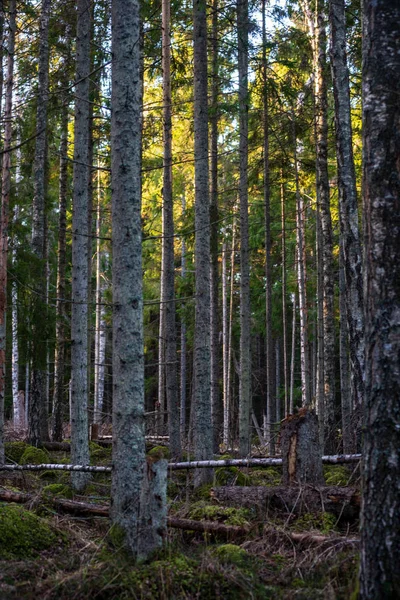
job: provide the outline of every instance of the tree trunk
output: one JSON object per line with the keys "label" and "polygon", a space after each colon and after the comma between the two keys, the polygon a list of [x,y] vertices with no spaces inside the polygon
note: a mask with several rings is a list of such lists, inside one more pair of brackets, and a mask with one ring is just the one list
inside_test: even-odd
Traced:
{"label": "tree trunk", "polygon": [[11,154],[10,150],[12,134],[12,105],[15,39],[16,33],[16,0],[10,0],[9,7],[9,30],[7,48],[7,78],[5,88],[5,103],[4,118],[5,124],[2,169],[2,200],[0,224],[0,464],[4,462],[4,408],[5,386],[6,354],[6,321],[7,299],[7,274],[9,206],[11,182]]}
{"label": "tree trunk", "polygon": [[300,356],[301,370],[302,392],[302,407],[309,407],[311,403],[310,378],[309,355],[308,324],[308,312],[307,301],[306,280],[307,276],[306,271],[305,221],[305,209],[303,197],[300,192],[299,181],[297,151],[297,142],[295,126],[295,117],[293,113],[292,120],[293,133],[294,155],[295,178],[296,186],[296,220],[297,242],[297,258],[298,280],[299,307],[300,319]]}
{"label": "tree trunk", "polygon": [[170,29],[171,25],[170,12],[170,0],[162,0],[162,56],[163,78],[163,224],[163,257],[164,263],[162,271],[164,279],[162,286],[164,295],[163,300],[165,304],[160,306],[160,311],[165,311],[165,379],[168,416],[168,431],[170,439],[170,450],[173,457],[179,458],[181,454],[181,447],[179,417],[179,402],[177,368],[175,292],[174,226],[173,213],[172,161],[171,75],[170,77],[171,57],[170,47],[171,43]]}
{"label": "tree trunk", "polygon": [[210,172],[211,176],[210,205],[210,241],[211,263],[210,269],[211,303],[210,339],[211,343],[211,396],[214,443],[214,452],[218,451],[220,442],[223,418],[219,379],[219,329],[218,306],[219,297],[218,246],[219,219],[218,200],[218,122],[219,118],[218,107],[219,82],[218,77],[218,0],[213,0],[211,49],[212,53],[212,72],[210,118],[211,134],[211,165]]}
{"label": "tree trunk", "polygon": [[250,424],[251,402],[251,331],[250,304],[249,236],[248,211],[248,72],[248,26],[249,22],[248,7],[248,0],[237,0],[238,55],[239,91],[239,191],[240,213],[240,345],[240,379],[239,402],[239,451],[241,456],[247,456],[250,451]]}
{"label": "tree trunk", "polygon": [[47,313],[46,292],[46,270],[45,265],[46,243],[45,235],[46,229],[46,170],[47,148],[47,113],[49,89],[49,22],[51,7],[51,0],[42,0],[39,33],[39,48],[38,91],[36,121],[36,140],[33,170],[34,191],[33,202],[32,249],[35,256],[34,269],[35,282],[34,280],[35,292],[33,302],[32,335],[31,393],[29,409],[28,437],[32,445],[37,445],[40,440],[48,440],[48,400],[46,396],[47,349],[46,338],[46,318]]}
{"label": "tree trunk", "polygon": [[[88,227],[89,177],[90,177],[89,160],[90,117],[89,104],[90,42],[91,27],[90,10],[90,0],[78,0],[77,9],[76,81],[75,124],[73,183],[72,246],[72,288],[71,347],[71,461],[75,464],[89,464],[88,423],[88,308],[88,237],[90,233]],[[71,479],[75,491],[82,491],[89,478],[86,474],[74,473]]]}
{"label": "tree trunk", "polygon": [[[196,282],[195,287],[196,300],[195,313],[194,350],[194,416],[193,423],[194,451],[196,459],[203,459],[210,456],[213,450],[213,437],[211,423],[211,389],[210,354],[210,227],[208,173],[208,128],[207,105],[207,32],[206,3],[202,0],[193,0],[193,10],[194,78],[194,123],[195,137],[194,141],[195,165],[195,269]],[[195,473],[195,486],[210,481],[213,473],[205,470]]]}
{"label": "tree trunk", "polygon": [[323,282],[323,320],[324,342],[323,348],[324,364],[323,374],[324,392],[324,445],[327,452],[334,452],[336,445],[335,403],[335,350],[334,327],[334,287],[332,226],[330,210],[330,202],[328,168],[328,129],[327,112],[328,108],[326,74],[327,67],[326,60],[326,30],[324,8],[325,0],[319,0],[315,12],[315,41],[314,45],[315,79],[315,118],[316,154],[317,201],[320,214],[322,250]]}
{"label": "tree trunk", "polygon": [[113,453],[112,500],[111,516],[114,524],[124,536],[124,543],[135,558],[139,552],[140,505],[145,465],[143,322],[141,203],[141,111],[142,107],[140,9],[138,0],[114,0],[112,4],[112,51],[114,58],[112,73],[111,167],[112,179],[113,317]]}
{"label": "tree trunk", "polygon": [[400,286],[400,102],[400,3],[396,0],[364,0],[363,75],[363,173],[365,256],[365,296],[366,397],[363,439],[363,500],[361,524],[361,563],[360,596],[362,600],[400,598],[400,495],[399,491],[400,471]]}
{"label": "tree trunk", "polygon": [[362,267],[362,255],[360,242],[356,182],[353,154],[349,78],[346,48],[345,0],[330,0],[331,53],[331,59],[335,106],[336,145],[338,169],[339,208],[344,261],[346,317],[348,322],[349,350],[351,369],[351,388],[352,404],[355,411],[355,427],[353,444],[360,438],[361,412],[364,399],[365,353]]}
{"label": "tree trunk", "polygon": [[273,351],[272,328],[272,291],[271,268],[271,249],[270,184],[269,161],[269,123],[268,106],[267,53],[266,14],[266,0],[262,1],[262,42],[263,46],[262,55],[263,97],[263,156],[264,184],[263,188],[264,198],[265,220],[265,251],[266,257],[265,270],[266,280],[265,284],[266,288],[266,409],[264,435],[269,454],[272,455],[275,453],[274,442],[274,433],[272,424],[275,420],[275,397],[272,382],[273,359],[272,355]]}
{"label": "tree trunk", "polygon": [[[65,398],[65,352],[66,320],[67,316],[65,299],[66,295],[66,225],[68,178],[68,112],[69,106],[68,97],[64,97],[61,120],[60,160],[59,175],[59,211],[58,234],[57,270],[56,331],[53,407],[52,422],[52,440],[61,442],[63,436],[62,425],[66,405]],[[62,86],[68,87],[68,78],[66,78]]]}

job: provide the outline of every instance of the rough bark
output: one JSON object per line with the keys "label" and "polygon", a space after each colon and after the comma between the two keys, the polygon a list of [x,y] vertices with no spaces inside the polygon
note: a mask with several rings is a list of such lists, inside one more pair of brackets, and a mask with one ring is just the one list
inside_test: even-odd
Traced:
{"label": "rough bark", "polygon": [[[90,121],[89,98],[90,48],[91,27],[90,10],[90,0],[78,0],[77,5],[76,79],[77,83],[76,87],[74,141],[73,195],[72,236],[72,305],[71,328],[71,461],[76,464],[89,464],[88,424],[88,309],[88,234],[89,179],[90,175],[89,162],[89,143]],[[73,474],[72,485],[76,491],[82,491],[89,478],[84,474]]]}
{"label": "rough bark", "polygon": [[52,414],[52,441],[61,441],[63,436],[62,425],[64,413],[66,407],[64,386],[65,382],[65,363],[66,307],[65,299],[66,295],[66,223],[67,201],[68,173],[68,99],[64,97],[61,120],[60,159],[59,174],[59,205],[58,238],[57,268],[56,333],[54,377],[53,409]]}
{"label": "rough bark", "polygon": [[210,195],[210,252],[211,256],[210,271],[211,312],[210,329],[211,353],[211,397],[214,443],[214,451],[218,452],[222,429],[223,415],[219,381],[219,320],[218,315],[219,293],[218,249],[219,227],[218,186],[218,125],[219,115],[218,98],[219,94],[218,53],[218,0],[213,0],[212,15],[212,25],[211,48],[212,55],[211,64],[212,75],[211,90],[210,121],[211,136]]}
{"label": "rough bark", "polygon": [[266,6],[266,0],[262,1],[262,66],[263,88],[263,162],[264,184],[263,189],[265,217],[265,274],[266,280],[265,284],[266,290],[266,344],[265,348],[266,354],[266,415],[264,431],[265,440],[270,454],[274,454],[275,450],[274,445],[274,434],[272,422],[275,422],[275,397],[272,382],[273,378],[272,373],[273,368],[272,319],[272,291],[271,268],[271,226],[270,203],[270,184],[269,161],[269,122],[267,62]]}
{"label": "rough bark", "polygon": [[298,515],[316,512],[331,512],[344,521],[353,521],[357,519],[360,511],[361,498],[358,489],[347,487],[327,487],[323,486],[315,487],[306,486],[302,487],[292,487],[280,486],[276,487],[256,486],[249,487],[241,486],[233,487],[218,487],[212,489],[212,497],[221,503],[229,505],[256,508],[263,514],[270,508]]}
{"label": "rough bark", "polygon": [[280,437],[283,462],[283,483],[286,485],[305,484],[305,483],[317,485],[322,484],[324,480],[323,475],[321,455],[321,449],[319,441],[319,432],[318,419],[314,411],[303,408],[296,414],[290,416],[282,422]]}
{"label": "rough bark", "polygon": [[363,444],[363,500],[361,534],[361,563],[360,598],[377,600],[400,597],[400,461],[400,263],[400,4],[395,0],[364,0],[363,75],[363,175],[365,255],[365,326],[366,372],[365,412]]}
{"label": "rough bark", "polygon": [[14,58],[16,27],[16,0],[10,0],[9,7],[9,30],[7,48],[7,76],[5,88],[5,100],[4,119],[5,123],[2,168],[2,199],[0,223],[0,464],[4,462],[4,409],[6,362],[6,322],[7,300],[7,271],[9,206],[11,182],[11,155],[12,121]]}
{"label": "rough bark", "polygon": [[171,104],[171,54],[170,50],[171,40],[170,29],[171,25],[170,10],[170,0],[162,0],[162,56],[163,78],[163,228],[163,259],[164,263],[162,273],[164,280],[162,284],[165,304],[160,306],[160,311],[165,311],[165,380],[168,417],[168,431],[170,438],[170,449],[172,456],[179,458],[181,454],[181,446],[179,416],[179,402],[177,368],[175,292],[174,224],[173,213],[172,164],[172,127]]}
{"label": "rough bark", "polygon": [[348,324],[349,342],[349,351],[351,366],[351,389],[352,403],[356,414],[354,437],[359,438],[361,411],[364,399],[365,355],[363,298],[362,267],[362,256],[359,231],[359,223],[355,172],[353,155],[349,77],[346,48],[345,0],[330,0],[331,56],[331,60],[335,107],[336,147],[338,170],[339,209],[344,261],[346,316]]}
{"label": "rough bark", "polygon": [[[210,344],[210,219],[209,211],[208,158],[207,47],[207,33],[206,4],[204,0],[193,0],[194,81],[194,127],[195,137],[194,141],[195,165],[195,274],[196,281],[195,286],[196,301],[195,314],[194,351],[194,399],[193,425],[194,451],[196,459],[204,459],[212,454],[213,446],[213,437],[211,423],[211,401]],[[195,477],[195,486],[211,480],[212,472],[198,471]]]}
{"label": "rough bark", "polygon": [[113,523],[123,532],[126,546],[135,558],[139,553],[140,500],[145,466],[144,389],[143,322],[141,202],[141,112],[142,105],[140,7],[138,0],[114,0],[112,6],[112,106],[111,137],[113,282],[113,455],[112,500],[111,515]]}
{"label": "rough bark", "polygon": [[51,7],[51,0],[42,0],[39,31],[38,93],[37,98],[35,153],[33,168],[34,195],[33,196],[32,249],[35,256],[34,267],[34,284],[35,288],[32,323],[32,350],[31,391],[29,407],[28,436],[31,444],[35,445],[41,440],[47,440],[49,436],[48,427],[48,400],[46,392],[47,355],[46,330],[46,315],[47,311],[46,294],[46,269],[45,265],[46,251],[46,170],[47,148],[47,112],[49,92],[49,22]]}
{"label": "rough bark", "polygon": [[326,29],[324,8],[325,0],[319,0],[315,13],[315,42],[314,46],[315,78],[314,92],[315,96],[316,169],[317,187],[317,201],[320,214],[322,249],[323,283],[323,319],[324,341],[323,349],[324,363],[323,377],[324,389],[324,444],[327,452],[333,452],[336,445],[335,408],[334,404],[335,396],[335,348],[334,325],[334,287],[332,226],[330,210],[330,200],[328,166],[328,127],[327,112],[328,108],[327,91],[326,34]]}
{"label": "rough bark", "polygon": [[240,377],[239,400],[239,450],[242,457],[250,453],[250,423],[251,401],[251,342],[250,290],[249,247],[248,198],[248,27],[249,23],[248,6],[248,0],[237,0],[238,57],[239,91],[239,192],[240,214]]}

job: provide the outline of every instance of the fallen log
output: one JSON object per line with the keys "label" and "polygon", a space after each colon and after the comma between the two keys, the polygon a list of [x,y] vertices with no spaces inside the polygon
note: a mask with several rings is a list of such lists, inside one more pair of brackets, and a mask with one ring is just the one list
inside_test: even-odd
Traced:
{"label": "fallen log", "polygon": [[297,516],[305,513],[326,512],[332,513],[342,520],[353,521],[358,518],[360,510],[360,494],[357,489],[348,487],[325,486],[315,487],[308,486],[300,487],[288,487],[284,486],[270,487],[262,486],[240,487],[226,486],[211,489],[211,496],[222,504],[246,507],[256,507],[261,513],[265,513],[269,508],[293,514]]}

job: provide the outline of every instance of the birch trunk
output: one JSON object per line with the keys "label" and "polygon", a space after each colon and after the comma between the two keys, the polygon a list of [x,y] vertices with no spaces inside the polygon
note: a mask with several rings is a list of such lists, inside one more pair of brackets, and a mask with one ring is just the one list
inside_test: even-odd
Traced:
{"label": "birch trunk", "polygon": [[240,302],[240,376],[239,405],[239,451],[241,456],[246,456],[250,451],[250,423],[251,401],[251,345],[250,290],[249,249],[248,200],[248,24],[249,20],[248,9],[248,0],[237,0],[238,55],[239,91],[239,191],[240,213]]}
{"label": "birch trunk", "polygon": [[336,145],[338,169],[339,209],[344,260],[343,266],[346,286],[345,291],[346,314],[348,325],[350,362],[351,366],[351,389],[352,403],[356,413],[354,437],[360,439],[361,410],[364,400],[365,354],[362,267],[362,256],[359,231],[359,224],[356,183],[352,142],[351,111],[349,81],[349,72],[347,62],[345,4],[344,0],[330,0],[331,53],[331,59],[335,106]]}
{"label": "birch trunk", "polygon": [[295,169],[296,197],[296,216],[297,238],[297,258],[298,280],[299,307],[300,319],[300,354],[301,370],[302,392],[302,407],[309,407],[311,403],[310,382],[309,353],[308,328],[308,314],[306,284],[306,258],[305,235],[305,209],[303,197],[300,191],[298,170],[297,147],[297,141],[296,137],[294,115],[293,116],[293,122],[294,163]]}
{"label": "birch trunk", "polygon": [[400,597],[400,496],[399,492],[400,470],[400,286],[400,145],[400,3],[396,0],[364,0],[363,73],[363,173],[365,256],[365,328],[366,370],[365,415],[363,433],[363,495],[361,525],[360,599],[380,600]]}
{"label": "birch trunk", "polygon": [[[56,327],[55,361],[54,374],[54,386],[52,420],[52,441],[62,441],[63,436],[62,425],[66,405],[65,398],[65,352],[66,320],[67,316],[65,299],[66,295],[66,224],[67,202],[68,170],[68,98],[65,96],[62,109],[61,126],[59,180],[59,211],[58,234],[57,275]],[[68,86],[67,78],[63,85]]]}
{"label": "birch trunk", "polygon": [[139,537],[141,492],[143,485],[145,462],[143,318],[141,206],[141,114],[142,102],[140,8],[138,0],[112,0],[112,54],[114,58],[112,73],[112,100],[111,143],[113,286],[113,461],[111,517],[114,525],[124,538],[124,543],[135,558],[138,554],[140,545]]}
{"label": "birch trunk", "polygon": [[7,273],[9,205],[11,182],[11,157],[12,119],[14,59],[16,28],[16,0],[10,0],[9,7],[9,30],[7,48],[7,76],[5,88],[5,103],[4,118],[5,124],[2,169],[2,200],[0,224],[0,464],[4,463],[4,408],[5,386],[6,352],[6,321],[7,299]]}
{"label": "birch trunk", "polygon": [[[195,290],[196,295],[194,349],[194,410],[193,429],[195,458],[200,460],[210,456],[213,449],[213,436],[211,422],[210,322],[210,226],[209,203],[207,90],[207,32],[206,3],[202,0],[193,0],[194,79],[194,127],[195,133],[194,146],[195,158],[195,275],[196,279]],[[213,472],[204,470],[195,474],[195,486],[210,481]]]}
{"label": "birch trunk", "polygon": [[218,97],[219,91],[218,68],[218,0],[213,0],[211,49],[212,53],[212,72],[210,118],[211,140],[211,164],[210,217],[211,221],[210,228],[210,245],[211,261],[210,265],[211,307],[210,335],[211,345],[211,397],[214,443],[214,451],[218,452],[223,418],[219,379],[219,320],[218,315],[219,293],[218,252],[219,214],[218,203],[218,122],[219,118],[218,111]]}
{"label": "birch trunk", "polygon": [[173,457],[179,458],[181,454],[181,447],[179,417],[179,403],[177,369],[175,294],[174,226],[173,213],[172,166],[172,135],[171,98],[171,53],[170,48],[171,42],[170,29],[171,25],[170,12],[170,0],[162,0],[162,56],[163,78],[163,148],[164,152],[163,161],[163,257],[164,263],[162,271],[164,280],[162,284],[165,304],[159,309],[165,312],[165,379],[168,414],[168,430],[170,442],[170,450]]}
{"label": "birch trunk", "polygon": [[34,190],[33,203],[32,248],[35,258],[34,268],[35,274],[35,291],[32,324],[32,350],[31,391],[29,409],[28,437],[32,445],[36,445],[41,441],[49,440],[48,425],[48,400],[46,396],[47,346],[45,339],[47,305],[46,300],[46,269],[45,265],[46,251],[46,170],[47,148],[47,113],[49,89],[49,22],[51,6],[51,0],[42,0],[39,33],[38,95],[37,99],[35,155],[33,169]]}
{"label": "birch trunk", "polygon": [[[90,15],[90,0],[78,0],[77,9],[76,79],[75,124],[73,183],[72,250],[72,288],[71,347],[71,460],[73,464],[89,464],[88,421],[88,306],[88,214],[90,169],[88,165],[89,157],[89,138],[90,126],[89,97],[90,45],[91,22]],[[74,491],[82,491],[88,480],[88,475],[80,473],[74,473],[71,478]]]}

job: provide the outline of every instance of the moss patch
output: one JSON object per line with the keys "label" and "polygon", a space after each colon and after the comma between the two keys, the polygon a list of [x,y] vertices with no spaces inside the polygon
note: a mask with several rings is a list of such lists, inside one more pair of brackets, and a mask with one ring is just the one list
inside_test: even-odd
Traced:
{"label": "moss patch", "polygon": [[6,442],[4,446],[5,446],[5,457],[10,461],[15,463],[19,463],[26,449],[29,447],[27,443],[20,441],[14,442]]}
{"label": "moss patch", "polygon": [[14,559],[31,558],[35,556],[42,550],[48,549],[57,542],[57,537],[46,521],[40,518],[33,513],[17,505],[11,504],[0,506],[0,559]]}
{"label": "moss patch", "polygon": [[20,465],[33,464],[47,464],[51,462],[49,454],[47,451],[31,446],[27,446],[20,460]]}

